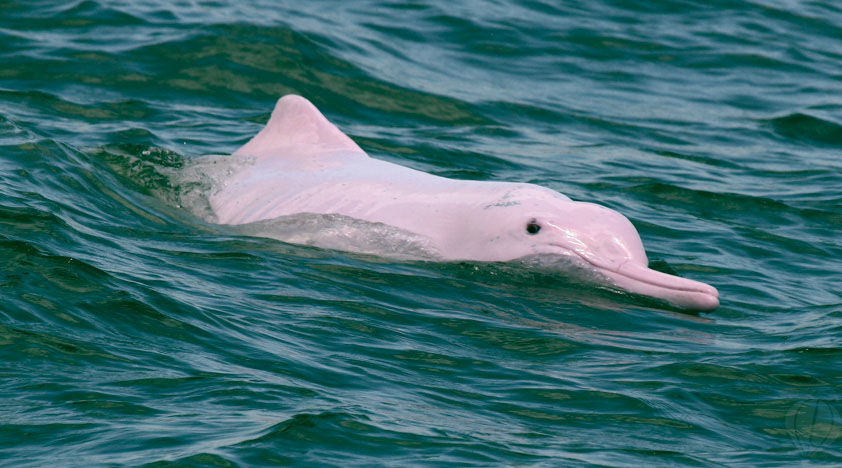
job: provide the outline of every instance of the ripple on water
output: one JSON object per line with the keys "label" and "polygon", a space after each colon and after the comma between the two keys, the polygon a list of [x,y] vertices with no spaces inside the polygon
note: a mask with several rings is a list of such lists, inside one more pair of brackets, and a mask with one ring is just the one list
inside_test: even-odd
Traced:
{"label": "ripple on water", "polygon": [[[276,464],[454,464],[747,465],[838,464],[842,457],[838,395],[842,203],[840,103],[838,99],[841,10],[835,2],[719,1],[474,2],[456,5],[433,0],[377,3],[190,2],[83,0],[66,3],[0,1],[0,345],[0,450],[9,464],[271,465]],[[720,310],[700,316],[681,314],[620,293],[590,288],[525,264],[493,265],[389,260],[263,239],[209,223],[190,206],[208,186],[188,172],[199,156],[229,154],[259,131],[280,94],[304,94],[372,155],[441,175],[475,179],[534,182],[626,213],[640,231],[654,265],[716,285],[723,295]]]}

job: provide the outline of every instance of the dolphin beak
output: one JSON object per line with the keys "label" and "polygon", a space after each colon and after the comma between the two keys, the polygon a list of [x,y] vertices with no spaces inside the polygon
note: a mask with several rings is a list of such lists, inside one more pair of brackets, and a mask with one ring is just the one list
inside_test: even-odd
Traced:
{"label": "dolphin beak", "polygon": [[701,312],[716,309],[719,305],[719,295],[717,289],[704,283],[660,272],[632,262],[627,262],[615,270],[601,269],[601,272],[610,278],[616,286],[626,291],[659,299],[684,310]]}
{"label": "dolphin beak", "polygon": [[556,254],[576,256],[594,268],[614,286],[625,291],[661,300],[673,306],[687,311],[698,312],[714,310],[719,306],[719,293],[715,288],[707,284],[654,270],[648,267],[645,251],[638,233],[630,222],[620,214],[597,205],[583,204],[584,213],[597,220],[575,229],[549,223],[555,230],[556,237],[549,243],[550,249],[557,249]]}

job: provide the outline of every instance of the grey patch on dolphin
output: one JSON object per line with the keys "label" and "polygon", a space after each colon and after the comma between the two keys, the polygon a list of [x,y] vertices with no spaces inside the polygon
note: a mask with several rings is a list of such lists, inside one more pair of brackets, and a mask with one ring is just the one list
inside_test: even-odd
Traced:
{"label": "grey patch on dolphin", "polygon": [[498,207],[508,207],[517,206],[521,204],[520,202],[515,201],[512,201],[508,202],[500,202],[492,204],[486,205],[483,209],[488,209]]}

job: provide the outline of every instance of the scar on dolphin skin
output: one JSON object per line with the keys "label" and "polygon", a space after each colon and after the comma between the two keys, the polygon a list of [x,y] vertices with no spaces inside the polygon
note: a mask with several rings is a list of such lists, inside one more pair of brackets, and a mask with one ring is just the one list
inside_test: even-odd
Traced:
{"label": "scar on dolphin skin", "polygon": [[[595,284],[655,298],[678,308],[693,311],[714,310],[719,304],[718,291],[710,285],[649,268],[647,257],[638,232],[627,218],[614,210],[592,203],[576,201],[545,187],[526,183],[448,179],[370,157],[354,141],[329,122],[311,102],[301,96],[289,95],[279,99],[265,128],[228,158],[229,167],[213,167],[220,185],[208,198],[216,223],[240,225],[304,214],[338,216],[382,226],[423,239],[424,247],[435,261],[504,262],[526,258],[564,258],[558,265],[571,265],[587,271]],[[356,229],[353,236],[335,228],[336,240],[321,236],[310,245],[357,252],[370,251],[373,244],[370,238],[355,240],[364,230]],[[399,257],[402,242],[392,242],[379,255]],[[262,229],[261,234],[271,237],[270,232]]]}
{"label": "scar on dolphin skin", "polygon": [[501,201],[501,202],[490,204],[485,206],[484,209],[488,209],[498,207],[506,207],[517,206],[521,205],[521,202],[515,201],[508,201],[510,202]]}

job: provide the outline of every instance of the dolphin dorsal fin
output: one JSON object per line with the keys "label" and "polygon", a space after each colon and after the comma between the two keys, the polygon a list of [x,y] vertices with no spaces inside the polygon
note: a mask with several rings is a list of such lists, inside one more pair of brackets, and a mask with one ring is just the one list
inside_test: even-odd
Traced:
{"label": "dolphin dorsal fin", "polygon": [[255,156],[275,156],[325,153],[344,152],[365,154],[362,149],[323,116],[319,110],[308,100],[298,95],[287,95],[279,99],[266,126],[254,137],[234,153],[234,155]]}

